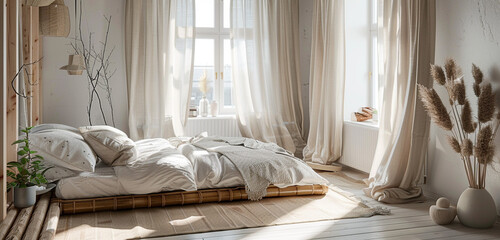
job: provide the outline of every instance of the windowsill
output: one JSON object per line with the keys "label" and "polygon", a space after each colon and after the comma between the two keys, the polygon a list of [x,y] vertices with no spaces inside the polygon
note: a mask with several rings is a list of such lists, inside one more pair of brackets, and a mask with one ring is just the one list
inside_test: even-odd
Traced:
{"label": "windowsill", "polygon": [[370,120],[362,122],[358,122],[349,120],[344,120],[344,124],[358,125],[362,126],[371,127],[369,128],[374,128],[378,129],[379,127],[379,122],[377,121]]}
{"label": "windowsill", "polygon": [[231,115],[227,114],[229,115],[218,115],[214,117],[212,116],[203,117],[199,116],[195,117],[189,117],[188,120],[196,120],[194,121],[203,120],[216,120],[221,119],[219,120],[226,119],[236,119],[236,115]]}

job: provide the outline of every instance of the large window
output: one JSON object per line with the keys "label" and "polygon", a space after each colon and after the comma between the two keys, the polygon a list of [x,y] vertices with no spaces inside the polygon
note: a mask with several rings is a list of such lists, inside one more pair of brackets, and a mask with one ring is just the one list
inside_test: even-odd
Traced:
{"label": "large window", "polygon": [[200,89],[200,78],[206,75],[208,83],[208,87],[206,97],[210,102],[216,100],[219,104],[219,114],[231,114],[235,112],[234,104],[232,98],[232,78],[230,32],[230,0],[196,0],[196,32],[195,49],[194,64],[193,85],[191,99],[191,105],[197,106],[203,95]]}
{"label": "large window", "polygon": [[358,111],[360,107],[368,106],[373,107],[378,109],[378,90],[377,51],[377,0],[360,0],[356,1],[345,1],[345,23],[346,45],[346,65],[345,94],[344,115],[346,120],[350,119],[352,113]]}

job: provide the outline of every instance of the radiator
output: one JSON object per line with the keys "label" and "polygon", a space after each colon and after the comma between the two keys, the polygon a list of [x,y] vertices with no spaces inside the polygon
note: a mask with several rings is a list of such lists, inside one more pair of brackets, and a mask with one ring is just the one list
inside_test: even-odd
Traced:
{"label": "radiator", "polygon": [[345,165],[361,171],[369,173],[370,172],[377,143],[378,133],[378,126],[368,123],[362,123],[345,121],[343,127],[343,154],[341,158],[338,162]]}
{"label": "radiator", "polygon": [[207,132],[209,136],[215,135],[219,136],[234,137],[240,137],[241,135],[238,126],[237,121],[235,116],[218,116],[216,117],[202,117],[188,118],[186,126],[184,130],[184,135],[190,137],[195,136],[202,132]]}

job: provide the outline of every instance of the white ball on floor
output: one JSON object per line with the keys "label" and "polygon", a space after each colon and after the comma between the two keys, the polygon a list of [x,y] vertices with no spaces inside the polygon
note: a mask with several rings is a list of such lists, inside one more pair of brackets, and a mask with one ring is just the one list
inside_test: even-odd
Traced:
{"label": "white ball on floor", "polygon": [[429,213],[432,219],[436,224],[443,225],[450,224],[455,219],[456,215],[456,207],[452,206],[450,206],[450,201],[446,198],[442,197],[437,200],[436,205],[432,205],[429,210]]}

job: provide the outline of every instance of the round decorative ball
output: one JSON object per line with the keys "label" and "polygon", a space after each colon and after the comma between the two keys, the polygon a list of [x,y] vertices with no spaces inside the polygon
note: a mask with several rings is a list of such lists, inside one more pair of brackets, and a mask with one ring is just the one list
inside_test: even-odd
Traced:
{"label": "round decorative ball", "polygon": [[447,198],[443,197],[442,197],[438,199],[436,203],[436,206],[442,208],[449,208],[450,206],[450,202]]}
{"label": "round decorative ball", "polygon": [[437,200],[436,205],[432,205],[429,210],[429,213],[432,219],[436,224],[443,225],[450,224],[455,219],[457,211],[456,212],[456,207],[450,206],[450,201],[443,197]]}

